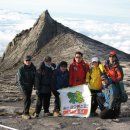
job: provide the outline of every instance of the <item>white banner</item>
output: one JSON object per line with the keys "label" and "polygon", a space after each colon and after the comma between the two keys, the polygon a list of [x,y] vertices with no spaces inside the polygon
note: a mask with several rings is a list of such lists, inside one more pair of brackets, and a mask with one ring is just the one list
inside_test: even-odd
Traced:
{"label": "white banner", "polygon": [[91,93],[88,87],[88,85],[82,84],[84,85],[74,86],[76,87],[71,87],[59,90],[58,90],[60,93],[61,109],[61,114],[64,116],[70,116],[85,117],[89,117],[91,108]]}

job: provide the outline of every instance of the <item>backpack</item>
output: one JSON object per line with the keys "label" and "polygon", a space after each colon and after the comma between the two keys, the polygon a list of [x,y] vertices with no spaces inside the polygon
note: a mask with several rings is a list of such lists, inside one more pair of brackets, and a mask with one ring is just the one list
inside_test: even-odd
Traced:
{"label": "backpack", "polygon": [[[100,71],[101,76],[102,75],[106,75],[105,70],[103,67],[100,66],[103,64],[99,63],[98,67]],[[93,68],[89,68],[89,81],[91,79],[92,69]]]}
{"label": "backpack", "polygon": [[[87,72],[86,68],[86,64],[84,63],[83,62],[82,67],[85,74]],[[75,63],[73,63],[72,66],[73,70],[75,70]]]}
{"label": "backpack", "polygon": [[[117,83],[117,84],[119,88],[120,98],[121,102],[126,102],[128,100],[128,96],[125,90],[123,81],[118,82],[120,83]],[[121,73],[122,77],[122,81],[123,79],[123,77],[124,75],[122,67],[119,65],[114,69],[117,70],[119,69]]]}
{"label": "backpack", "polygon": [[19,73],[18,70],[15,76],[15,83],[17,88],[21,91],[22,89],[19,82]]}
{"label": "backpack", "polygon": [[120,99],[122,103],[127,102],[128,98],[128,96],[125,90],[123,81],[120,81],[118,84],[120,96]]}
{"label": "backpack", "polygon": [[[82,65],[83,70],[85,74],[87,73],[86,64],[84,62]],[[73,63],[72,66],[72,70],[75,71],[76,70],[75,66],[76,68],[75,63]],[[86,78],[86,77],[85,76],[85,78]]]}
{"label": "backpack", "polygon": [[[15,78],[15,84],[17,88],[21,91],[22,91],[22,88],[19,82],[19,71],[20,71],[19,69],[16,73]],[[21,67],[21,70],[23,70],[23,67]]]}

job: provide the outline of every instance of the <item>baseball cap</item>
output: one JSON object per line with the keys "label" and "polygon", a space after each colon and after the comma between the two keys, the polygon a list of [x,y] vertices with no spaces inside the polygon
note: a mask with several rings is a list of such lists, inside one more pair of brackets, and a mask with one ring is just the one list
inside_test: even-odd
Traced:
{"label": "baseball cap", "polygon": [[99,58],[97,57],[93,57],[91,61],[92,62],[98,62],[99,60]]}
{"label": "baseball cap", "polygon": [[109,55],[113,55],[111,56],[118,54],[114,51],[110,51]]}
{"label": "baseball cap", "polygon": [[31,61],[32,57],[30,55],[26,55],[24,58],[25,61]]}
{"label": "baseball cap", "polygon": [[101,80],[103,80],[108,79],[107,75],[101,75]]}

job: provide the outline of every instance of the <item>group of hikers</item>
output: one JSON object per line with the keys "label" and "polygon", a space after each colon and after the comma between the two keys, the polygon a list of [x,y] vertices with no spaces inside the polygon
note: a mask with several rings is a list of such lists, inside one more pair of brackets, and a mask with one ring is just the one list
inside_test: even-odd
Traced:
{"label": "group of hikers", "polygon": [[60,114],[60,101],[59,94],[58,90],[63,88],[77,86],[77,85],[88,84],[91,94],[92,98],[91,103],[91,109],[90,116],[95,117],[93,116],[98,116],[97,110],[98,106],[101,111],[99,115],[102,119],[109,119],[117,118],[119,117],[122,98],[121,96],[122,92],[120,88],[121,84],[123,87],[123,71],[121,66],[120,65],[119,60],[115,51],[110,51],[109,56],[104,65],[100,62],[99,57],[96,56],[92,57],[91,62],[90,64],[86,63],[83,58],[83,54],[79,51],[77,52],[76,52],[72,63],[71,63],[68,68],[68,64],[66,61],[62,61],[57,65],[53,63],[51,57],[47,56],[46,56],[37,69],[36,68],[32,62],[32,57],[29,55],[25,56],[23,66],[20,67],[17,74],[17,84],[21,89],[24,96],[24,108],[22,116],[22,118],[27,117],[28,119],[32,117],[29,115],[29,111],[31,103],[31,96],[33,88],[36,90],[37,100],[35,109],[35,113],[33,115],[34,118],[39,117],[42,107],[43,107],[44,112],[44,116],[50,116],[51,114],[49,110],[50,104],[51,94],[53,93],[55,99],[54,101],[54,105],[53,116],[59,116]]}

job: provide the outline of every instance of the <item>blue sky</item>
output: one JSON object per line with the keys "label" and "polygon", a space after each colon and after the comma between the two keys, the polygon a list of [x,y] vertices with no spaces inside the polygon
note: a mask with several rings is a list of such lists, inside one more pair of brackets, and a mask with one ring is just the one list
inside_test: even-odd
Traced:
{"label": "blue sky", "polygon": [[0,0],[0,54],[1,56],[6,47],[9,42],[14,38],[16,34],[25,29],[32,27],[34,23],[39,16],[44,10],[48,9],[49,12],[52,17],[56,20],[78,32],[82,33],[92,38],[114,47],[125,52],[130,54],[130,6],[130,0],[54,0],[56,1],[50,0]]}
{"label": "blue sky", "polygon": [[51,14],[55,16],[58,15],[67,16],[74,17],[72,16],[81,17],[85,17],[85,15],[89,15],[104,16],[112,16],[119,17],[130,18],[130,13],[129,15],[130,10],[129,5],[130,7],[130,0],[0,0],[0,8],[8,9],[12,10],[30,12],[36,12],[41,13],[43,10],[48,9]]}

